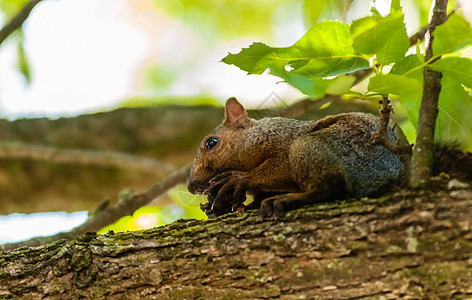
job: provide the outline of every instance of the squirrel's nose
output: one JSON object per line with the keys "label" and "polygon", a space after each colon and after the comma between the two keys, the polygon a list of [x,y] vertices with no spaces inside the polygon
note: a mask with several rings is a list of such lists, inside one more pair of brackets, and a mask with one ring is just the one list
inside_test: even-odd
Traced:
{"label": "squirrel's nose", "polygon": [[197,181],[192,180],[191,176],[188,180],[188,185],[187,187],[189,192],[193,194],[196,194],[198,192],[199,186],[196,182]]}
{"label": "squirrel's nose", "polygon": [[187,189],[188,187],[189,192],[190,192],[193,194],[201,194],[204,192],[205,188],[206,187],[201,186],[197,181],[194,181],[189,179]]}
{"label": "squirrel's nose", "polygon": [[195,194],[195,192],[196,186],[194,182],[188,181],[188,183],[187,187],[189,192],[193,194]]}

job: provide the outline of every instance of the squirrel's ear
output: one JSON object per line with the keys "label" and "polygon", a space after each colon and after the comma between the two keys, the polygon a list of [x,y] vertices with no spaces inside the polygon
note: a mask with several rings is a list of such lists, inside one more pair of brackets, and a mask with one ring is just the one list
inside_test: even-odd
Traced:
{"label": "squirrel's ear", "polygon": [[227,100],[225,106],[225,114],[224,125],[226,125],[235,128],[244,128],[248,124],[248,120],[247,113],[245,109],[236,99],[237,98],[232,97]]}

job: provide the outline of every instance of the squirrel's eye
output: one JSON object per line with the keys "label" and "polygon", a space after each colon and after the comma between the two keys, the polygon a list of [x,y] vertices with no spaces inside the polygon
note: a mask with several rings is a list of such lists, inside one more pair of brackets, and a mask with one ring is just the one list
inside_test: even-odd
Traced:
{"label": "squirrel's eye", "polygon": [[214,137],[209,137],[205,142],[205,147],[206,149],[210,149],[214,147],[218,144],[219,140],[218,138]]}

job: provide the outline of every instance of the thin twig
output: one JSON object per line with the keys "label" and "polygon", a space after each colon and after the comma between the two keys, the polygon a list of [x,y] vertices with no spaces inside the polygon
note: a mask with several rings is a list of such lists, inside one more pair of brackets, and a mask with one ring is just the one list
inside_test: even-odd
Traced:
{"label": "thin twig", "polygon": [[[435,127],[438,111],[438,102],[441,89],[441,73],[433,70],[428,66],[424,66],[423,92],[422,101],[420,106],[416,144],[413,153],[411,168],[411,175],[409,182],[412,187],[419,187],[429,180],[432,175],[432,171],[434,147],[434,135]],[[430,15],[430,22],[425,35],[425,61],[429,61],[433,56],[433,49],[434,31],[437,26],[444,23],[447,18],[447,0],[433,0]]]}
{"label": "thin twig", "polygon": [[382,105],[380,109],[380,125],[378,130],[374,133],[372,138],[371,145],[379,144],[384,146],[391,152],[399,156],[404,166],[404,179],[409,178],[410,166],[412,150],[412,145],[409,144],[403,132],[399,126],[394,123],[394,130],[398,138],[397,142],[393,142],[389,136],[388,133],[389,124],[392,118],[393,110],[390,105],[390,101],[386,95],[383,95],[380,102]]}
{"label": "thin twig", "polygon": [[382,100],[380,102],[382,105],[380,109],[380,125],[378,130],[373,134],[373,138],[371,142],[372,145],[379,144],[384,146],[393,153],[398,154],[401,150],[398,144],[394,143],[388,136],[388,125],[390,121],[391,115],[393,111],[390,105],[390,101],[387,96],[382,96]]}
{"label": "thin twig", "polygon": [[[430,27],[430,24],[426,25],[428,26],[425,26],[409,38],[410,43],[410,47],[415,45],[422,40],[423,40],[425,35],[427,31]],[[452,15],[456,12],[457,8],[456,8],[453,10],[447,15],[446,20]]]}
{"label": "thin twig", "polygon": [[0,44],[2,44],[5,39],[11,34],[21,27],[26,20],[29,16],[32,10],[38,3],[42,1],[43,0],[33,0],[29,2],[28,2],[19,13],[4,26],[0,31]]}

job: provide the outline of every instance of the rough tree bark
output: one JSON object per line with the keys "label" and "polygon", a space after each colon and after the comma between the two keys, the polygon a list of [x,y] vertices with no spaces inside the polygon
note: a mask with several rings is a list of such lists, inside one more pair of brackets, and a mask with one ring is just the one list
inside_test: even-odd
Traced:
{"label": "rough tree bark", "polygon": [[472,295],[472,187],[463,189],[432,191],[402,191],[377,199],[364,199],[322,204],[293,211],[278,220],[259,221],[255,212],[232,214],[204,221],[182,220],[169,225],[140,232],[100,235],[86,234],[70,242],[60,241],[35,248],[21,248],[0,254],[0,298],[47,299],[75,299],[79,298],[108,299],[199,299],[264,299],[268,298],[301,299],[317,298],[321,299],[394,298],[466,298]]}

